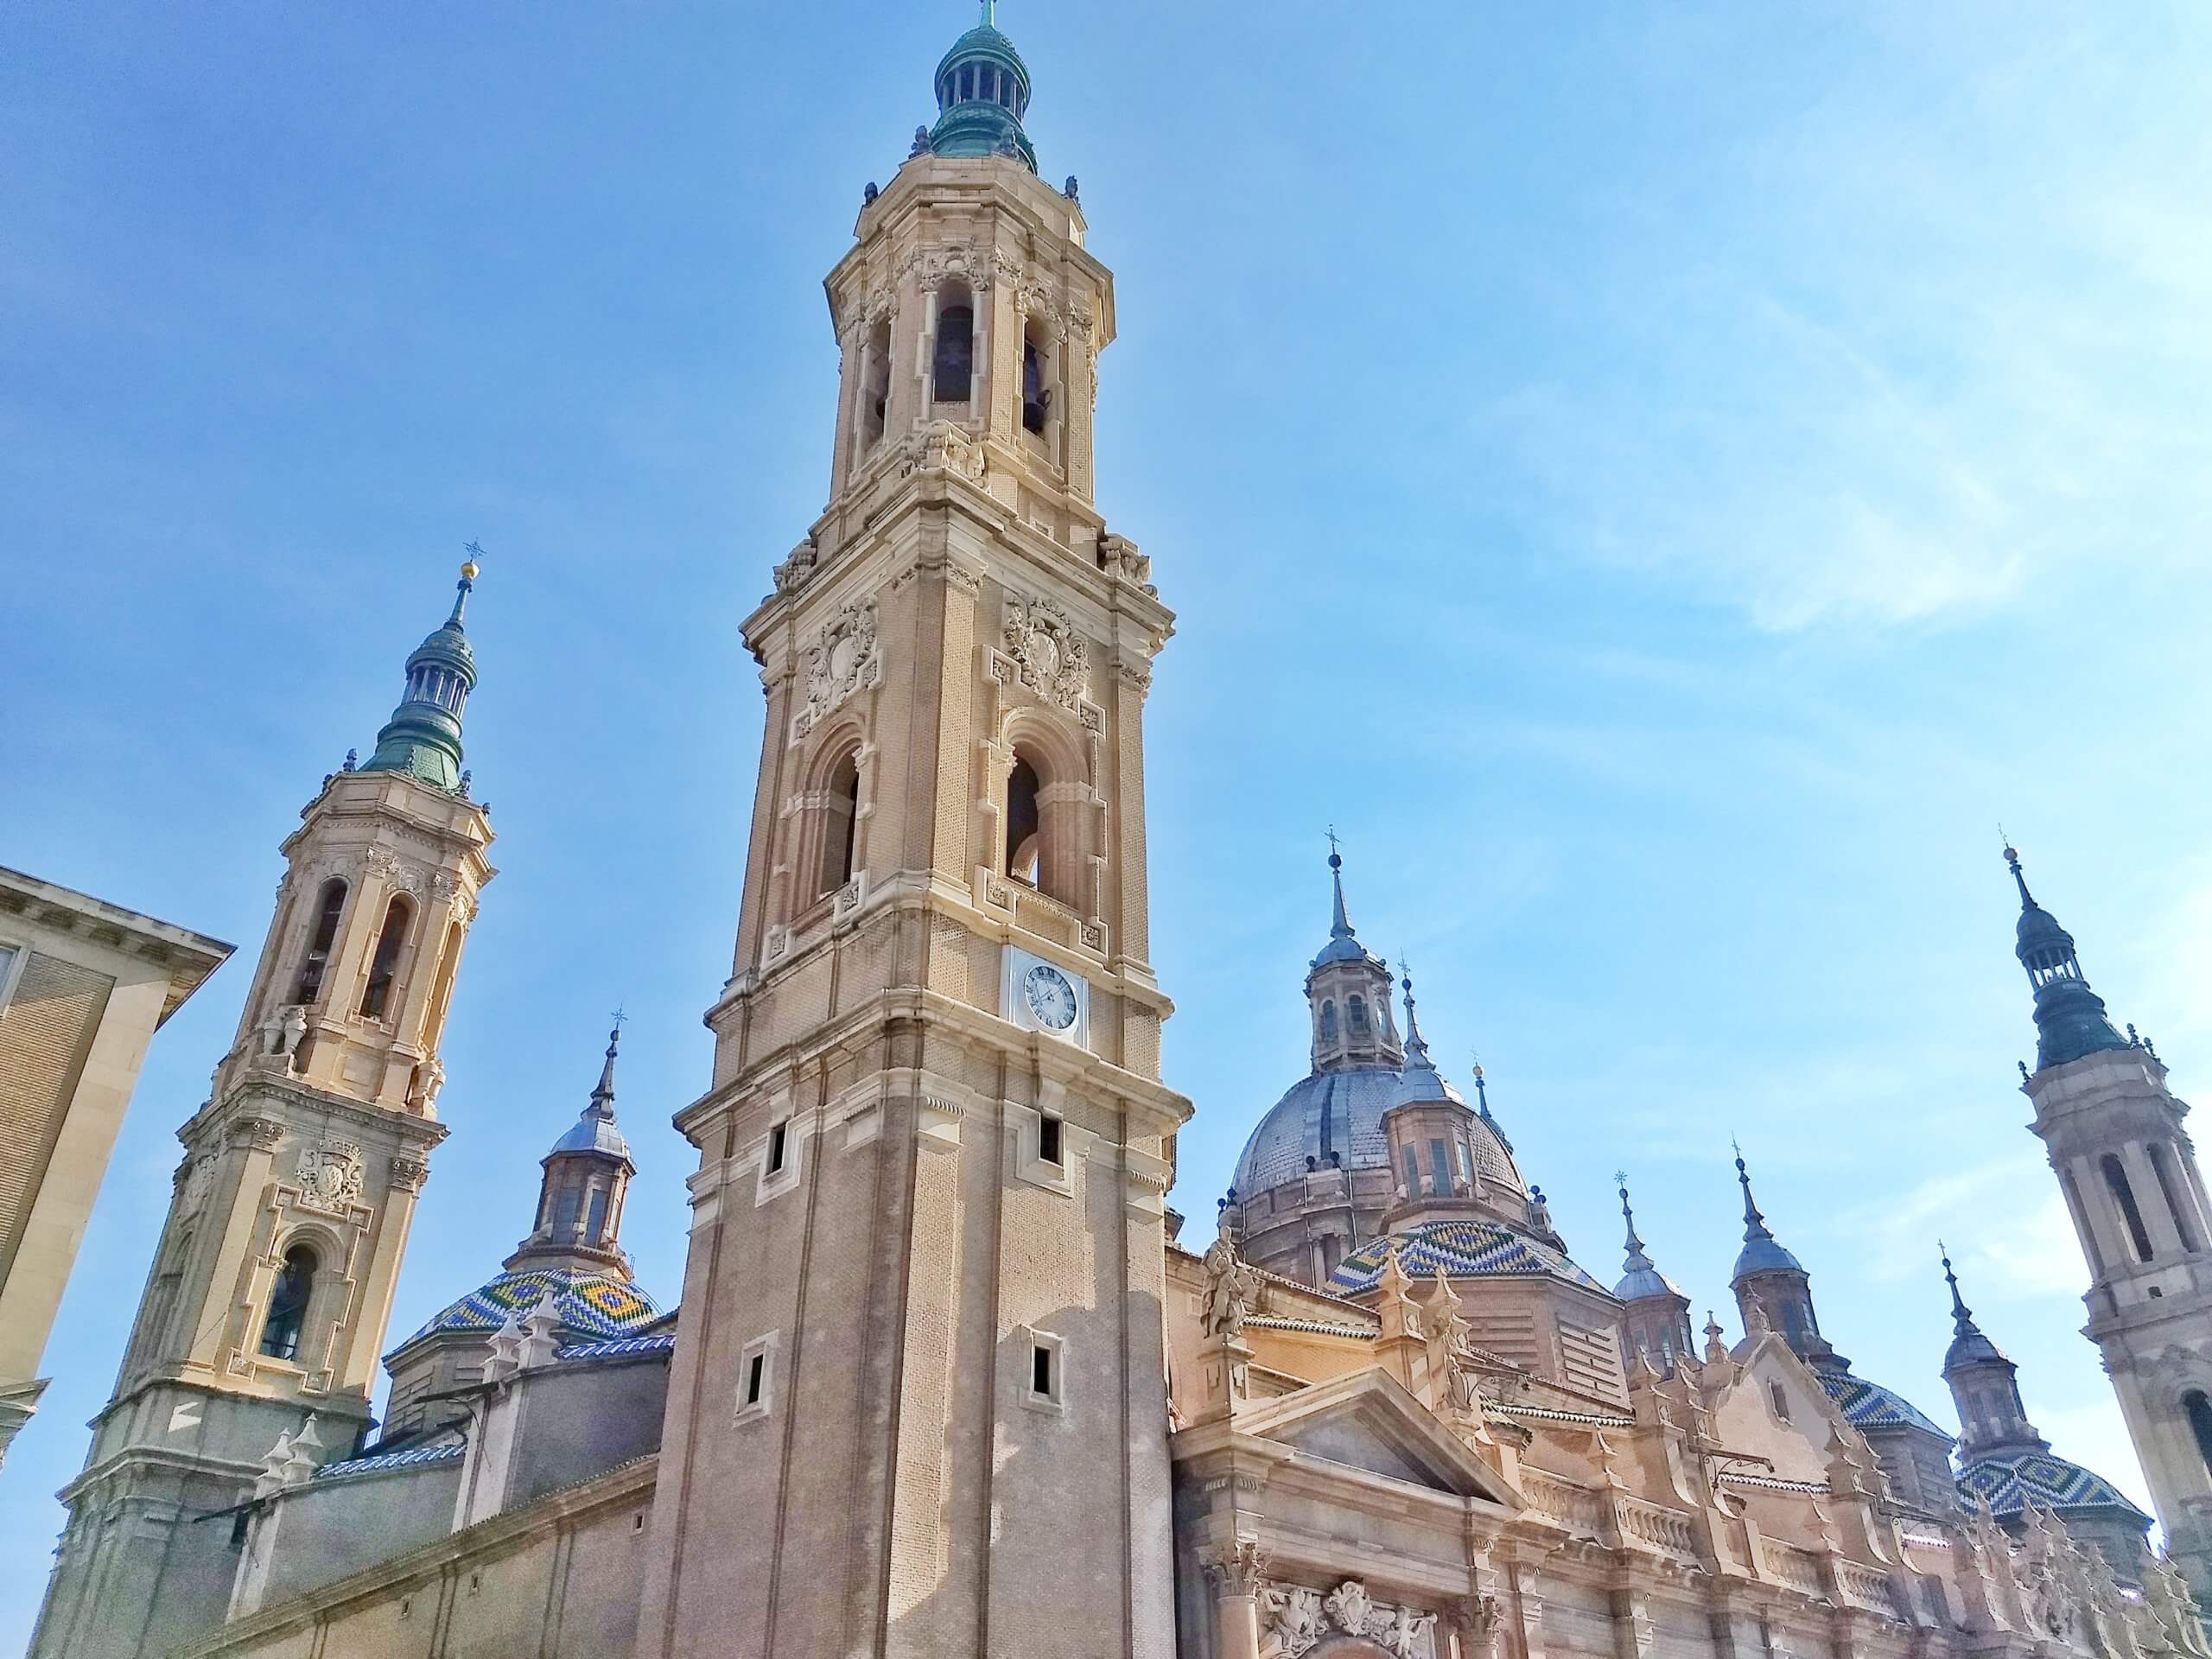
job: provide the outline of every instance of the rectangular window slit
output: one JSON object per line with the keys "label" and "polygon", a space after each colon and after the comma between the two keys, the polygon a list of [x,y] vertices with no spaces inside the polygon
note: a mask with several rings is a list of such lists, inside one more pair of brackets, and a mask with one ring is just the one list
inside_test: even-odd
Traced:
{"label": "rectangular window slit", "polygon": [[766,1353],[754,1353],[749,1359],[747,1372],[745,1403],[748,1407],[759,1404],[763,1397],[766,1357]]}
{"label": "rectangular window slit", "polygon": [[1052,1395],[1052,1351],[1040,1344],[1033,1348],[1033,1392],[1048,1398]]}
{"label": "rectangular window slit", "polygon": [[1062,1120],[1045,1115],[1040,1117],[1039,1128],[1039,1157],[1041,1161],[1055,1165],[1062,1164]]}
{"label": "rectangular window slit", "polygon": [[772,1128],[769,1136],[766,1162],[766,1172],[772,1174],[779,1173],[784,1168],[786,1155],[787,1128],[785,1124],[779,1123]]}

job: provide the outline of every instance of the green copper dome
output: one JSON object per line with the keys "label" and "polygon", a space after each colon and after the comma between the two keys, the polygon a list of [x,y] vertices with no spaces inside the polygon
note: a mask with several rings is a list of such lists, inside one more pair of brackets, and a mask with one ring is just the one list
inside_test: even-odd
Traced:
{"label": "green copper dome", "polygon": [[946,156],[1012,156],[1036,172],[1036,155],[1020,124],[1033,91],[1029,73],[1013,42],[994,25],[995,5],[986,0],[983,21],[958,38],[938,66],[934,83],[940,116],[927,135],[927,149]]}
{"label": "green copper dome", "polygon": [[375,751],[361,770],[404,772],[434,787],[457,791],[461,785],[461,719],[467,697],[477,680],[473,652],[463,628],[464,609],[479,569],[474,558],[463,564],[451,613],[442,625],[426,638],[406,661],[406,689],[403,700],[378,735]]}

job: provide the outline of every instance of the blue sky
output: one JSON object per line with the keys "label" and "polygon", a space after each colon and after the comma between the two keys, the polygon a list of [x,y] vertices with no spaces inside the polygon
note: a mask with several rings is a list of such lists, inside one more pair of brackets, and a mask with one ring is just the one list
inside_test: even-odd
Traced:
{"label": "blue sky", "polygon": [[[2140,1491],[2076,1300],[2084,1279],[2012,1070],[2032,1043],[1995,826],[2003,820],[2115,1012],[2155,1037],[2184,1095],[2212,1071],[2212,854],[2203,833],[2212,240],[2202,214],[2212,13],[2182,5],[1169,6],[1006,3],[1038,86],[1031,126],[1048,178],[1080,175],[1095,251],[1118,271],[1120,336],[1101,370],[1099,499],[1180,613],[1148,716],[1157,968],[1177,1001],[1167,1071],[1197,1102],[1176,1195],[1198,1242],[1249,1125],[1304,1069],[1303,963],[1325,936],[1325,825],[1344,833],[1353,917],[1371,946],[1413,960],[1431,1045],[1459,1078],[1478,1047],[1498,1112],[1581,1262],[1610,1279],[1620,1249],[1610,1172],[1628,1167],[1653,1254],[1699,1303],[1722,1307],[1739,1226],[1726,1143],[1740,1135],[1776,1230],[1812,1268],[1824,1325],[1861,1369],[1946,1419],[1939,1232],[2057,1447]],[[965,8],[554,3],[458,8],[18,8],[0,87],[0,554],[7,569],[0,756],[4,861],[241,944],[241,954],[157,1038],[47,1359],[56,1381],[0,1476],[0,1560],[42,1559],[140,1288],[184,1120],[232,1031],[296,810],[391,708],[405,652],[442,615],[460,543],[484,543],[469,757],[501,836],[448,1039],[447,1121],[393,1317],[395,1336],[492,1271],[528,1222],[540,1154],[584,1103],[611,1007],[629,1009],[619,1103],[642,1166],[626,1235],[649,1289],[678,1285],[690,1154],[666,1122],[707,1081],[702,1012],[727,974],[761,700],[735,628],[824,499],[836,359],[818,282],[847,246],[862,185],[894,171]],[[28,1630],[36,1574],[0,1583],[0,1649]]]}

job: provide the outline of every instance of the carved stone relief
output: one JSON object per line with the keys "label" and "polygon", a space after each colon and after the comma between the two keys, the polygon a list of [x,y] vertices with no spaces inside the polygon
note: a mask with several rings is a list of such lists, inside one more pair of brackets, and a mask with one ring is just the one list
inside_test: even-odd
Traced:
{"label": "carved stone relief", "polygon": [[963,427],[953,422],[936,421],[925,424],[901,439],[897,450],[901,476],[911,476],[920,472],[945,472],[981,482],[987,472],[987,458],[982,443]]}
{"label": "carved stone relief", "polygon": [[1037,695],[1072,713],[1084,699],[1089,687],[1089,651],[1087,644],[1076,633],[1064,609],[1052,601],[1008,595],[1004,634],[1007,648],[1020,682]]}
{"label": "carved stone relief", "polygon": [[401,858],[383,846],[371,846],[364,855],[364,865],[368,871],[381,877],[392,890],[421,899],[429,888],[429,874],[416,863]]}
{"label": "carved stone relief", "polygon": [[301,1205],[340,1214],[361,1200],[363,1186],[363,1148],[355,1142],[330,1139],[302,1150],[298,1168]]}
{"label": "carved stone relief", "polygon": [[1270,1584],[1261,1593],[1265,1627],[1261,1645],[1262,1659],[1295,1659],[1313,1649],[1332,1630],[1375,1643],[1398,1659],[1434,1659],[1436,1616],[1402,1605],[1389,1605],[1374,1601],[1361,1581],[1348,1580],[1326,1594],[1300,1586]]}
{"label": "carved stone relief", "polygon": [[819,631],[804,657],[804,706],[795,718],[795,730],[801,735],[860,690],[874,687],[881,682],[882,659],[878,634],[876,601],[871,596],[844,605]]}

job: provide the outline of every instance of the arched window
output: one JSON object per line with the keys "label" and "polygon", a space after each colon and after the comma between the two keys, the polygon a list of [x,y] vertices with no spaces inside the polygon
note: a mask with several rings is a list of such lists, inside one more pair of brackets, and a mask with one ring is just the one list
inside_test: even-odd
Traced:
{"label": "arched window", "polygon": [[2101,1171],[2124,1222],[2131,1244],[2139,1260],[2146,1262],[2153,1259],[2153,1247],[2126,1173],[2117,1155],[2107,1153],[2100,1160]]}
{"label": "arched window", "polygon": [[394,897],[389,905],[372,958],[370,969],[358,1012],[364,1018],[384,1019],[411,915],[411,907],[404,898]]}
{"label": "arched window", "polygon": [[933,400],[939,402],[967,403],[970,400],[974,353],[974,312],[965,289],[948,284],[941,297],[941,308],[938,311],[933,368]]}
{"label": "arched window", "polygon": [[1354,994],[1348,998],[1349,1028],[1355,1037],[1364,1036],[1369,1031],[1369,1020],[1366,1004],[1361,995]]}
{"label": "arched window", "polygon": [[817,895],[837,892],[851,880],[855,868],[857,811],[860,786],[856,749],[841,755],[831,772],[824,795],[821,866]]}
{"label": "arched window", "polygon": [[320,1263],[313,1249],[304,1244],[293,1246],[286,1254],[271,1293],[260,1344],[262,1356],[289,1361],[297,1358],[305,1317],[311,1300],[314,1279]]}
{"label": "arched window", "polygon": [[573,1236],[577,1230],[583,1206],[583,1189],[581,1182],[572,1180],[560,1187],[556,1196],[553,1224],[556,1237],[566,1239]]}
{"label": "arched window", "polygon": [[1327,1001],[1321,1006],[1319,1027],[1323,1045],[1333,1046],[1338,1040],[1338,1022],[1337,1008],[1333,1001]]}
{"label": "arched window", "polygon": [[1033,328],[1025,331],[1023,355],[1022,425],[1030,433],[1042,435],[1045,431],[1052,394],[1046,382],[1047,359],[1036,331]]}
{"label": "arched window", "polygon": [[888,318],[875,322],[868,337],[862,362],[861,429],[866,444],[872,446],[885,435],[891,374],[891,331]]}
{"label": "arched window", "polygon": [[2162,1143],[2152,1142],[2147,1147],[2149,1160],[2166,1207],[2174,1223],[2182,1248],[2189,1252],[2199,1248],[2191,1221],[2187,1192],[2176,1179],[2166,1147]]}
{"label": "arched window", "polygon": [[319,995],[329,957],[334,944],[348,889],[346,881],[334,877],[325,883],[319,896],[315,915],[293,1001],[302,1005],[314,1002]]}
{"label": "arched window", "polygon": [[2183,1396],[2183,1406],[2201,1460],[2204,1463],[2208,1474],[2212,1474],[2212,1402],[2202,1390],[2191,1390]]}
{"label": "arched window", "polygon": [[1006,861],[1008,877],[1040,887],[1041,784],[1037,771],[1027,758],[1018,754],[1008,781],[1006,820]]}

